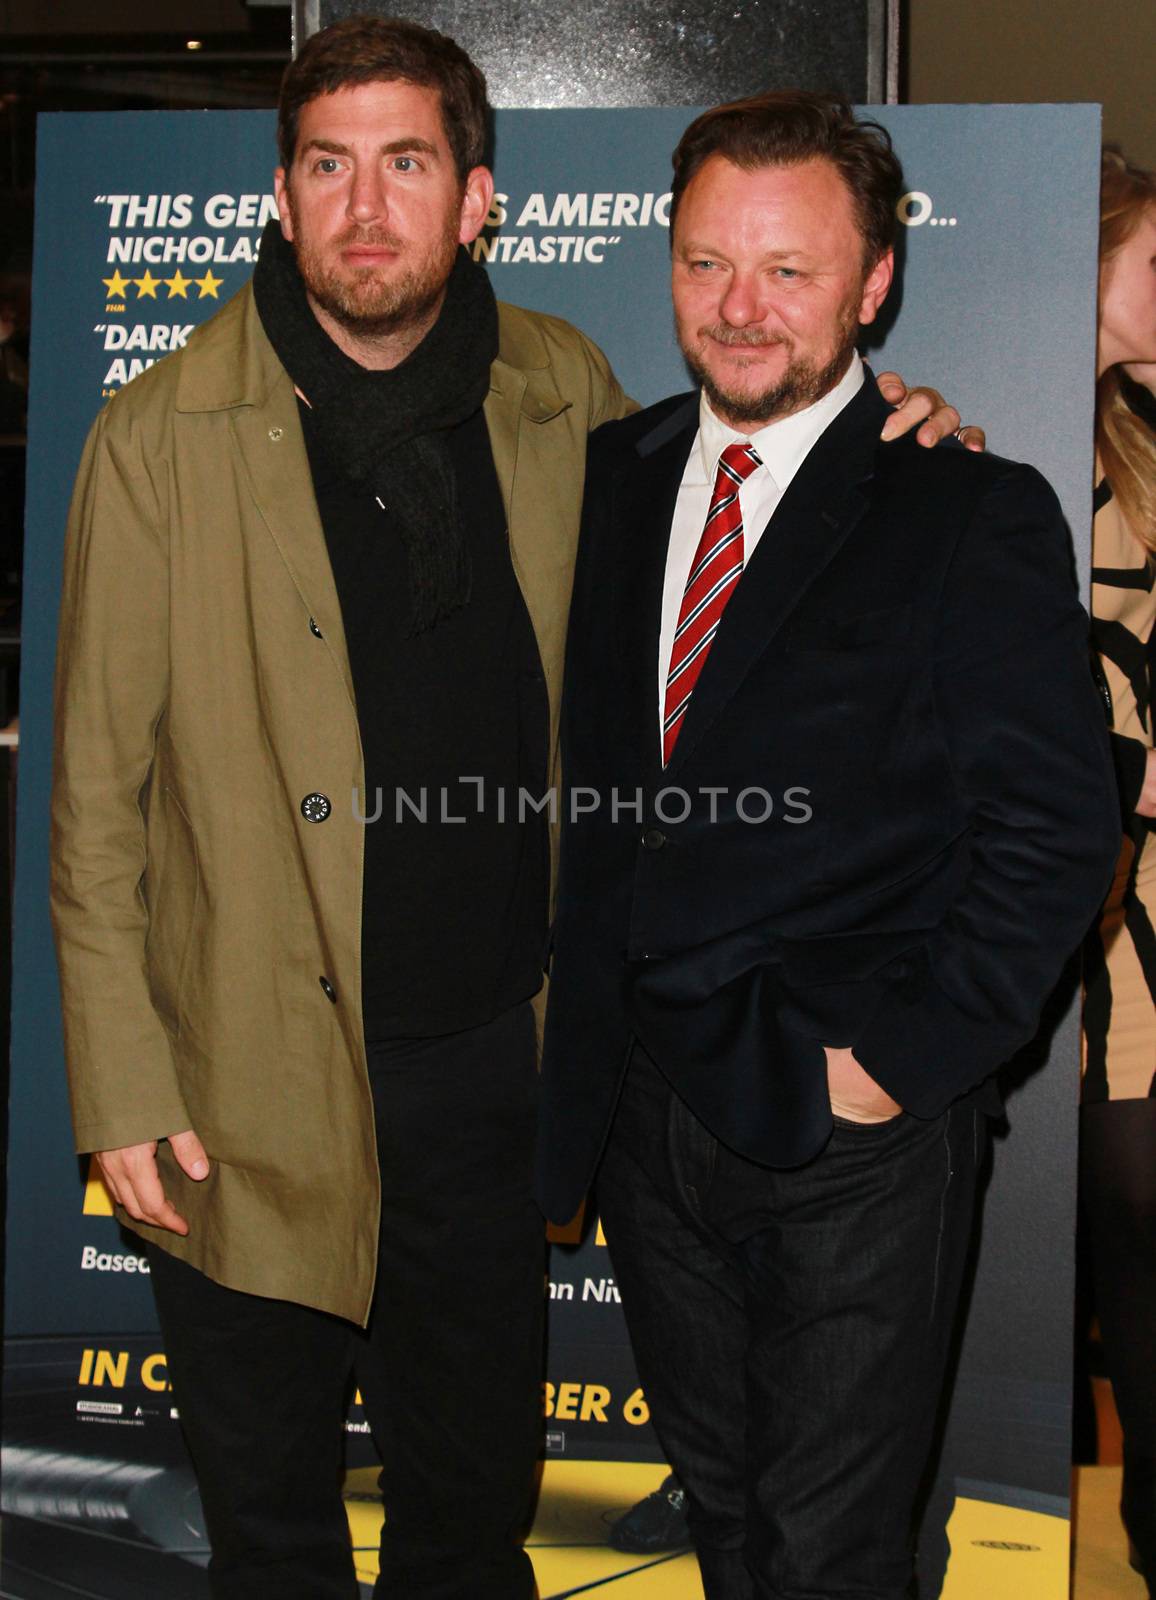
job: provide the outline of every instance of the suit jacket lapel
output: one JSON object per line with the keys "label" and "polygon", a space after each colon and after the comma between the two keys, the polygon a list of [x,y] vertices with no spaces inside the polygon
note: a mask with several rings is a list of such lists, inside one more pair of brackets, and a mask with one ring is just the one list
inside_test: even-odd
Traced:
{"label": "suit jacket lapel", "polygon": [[200,360],[181,366],[175,409],[182,413],[228,412],[241,468],[248,480],[257,509],[290,574],[308,614],[313,619],[342,678],[351,706],[356,704],[339,603],[317,506],[292,381],[278,360],[259,320],[250,283],[198,333]]}
{"label": "suit jacket lapel", "polygon": [[520,369],[500,357],[492,363],[489,391],[483,408],[506,516],[513,563],[533,611],[532,596],[536,593],[541,566],[548,570],[557,557],[549,541],[543,539],[534,519],[519,517],[516,502],[517,496],[519,448],[526,426],[544,423],[572,405],[560,396],[548,369]]}
{"label": "suit jacket lapel", "polygon": [[339,601],[316,501],[294,389],[287,375],[281,372],[264,397],[254,404],[237,407],[232,416],[233,427],[257,507],[291,575],[310,617],[314,620],[337,665],[353,706],[356,702]]}
{"label": "suit jacket lapel", "polygon": [[689,707],[666,775],[668,780],[692,755],[703,736],[737,690],[749,670],[850,535],[867,506],[865,488],[872,477],[880,430],[889,411],[868,372],[863,386],[815,444],[783,496],[725,612]]}
{"label": "suit jacket lapel", "polygon": [[610,491],[613,499],[609,510],[616,548],[608,556],[617,571],[614,624],[622,669],[621,683],[628,688],[624,709],[629,722],[623,748],[642,751],[643,784],[651,788],[662,775],[659,725],[658,657],[664,582],[671,524],[682,477],[698,428],[698,396],[692,394],[636,445],[636,454],[627,459]]}
{"label": "suit jacket lapel", "polygon": [[522,400],[527,388],[527,375],[499,360],[491,366],[490,390],[485,402],[484,411],[496,471],[507,516],[507,524],[511,519],[511,505],[518,453],[519,433],[522,416]]}

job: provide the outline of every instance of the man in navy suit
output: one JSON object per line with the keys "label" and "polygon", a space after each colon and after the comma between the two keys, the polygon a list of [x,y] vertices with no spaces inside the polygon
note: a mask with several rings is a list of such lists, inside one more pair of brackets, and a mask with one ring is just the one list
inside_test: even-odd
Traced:
{"label": "man in navy suit", "polygon": [[1087,668],[1086,627],[1056,496],[1034,469],[956,449],[925,451],[879,435],[887,410],[854,348],[890,290],[900,170],[885,133],[825,97],[786,92],[716,109],[694,122],[677,148],[671,212],[675,317],[681,346],[701,389],[605,427],[593,439],[568,647],[562,757],[568,788],[545,1066],[539,1194],[553,1219],[575,1212],[602,1152],[597,1196],[657,1433],[684,1485],[708,1600],[813,1600],[824,1595],[899,1600],[910,1584],[912,1511],[930,1451],[1000,1065],[1034,1034],[1042,1005],[1106,890],[1119,837],[1105,731]]}

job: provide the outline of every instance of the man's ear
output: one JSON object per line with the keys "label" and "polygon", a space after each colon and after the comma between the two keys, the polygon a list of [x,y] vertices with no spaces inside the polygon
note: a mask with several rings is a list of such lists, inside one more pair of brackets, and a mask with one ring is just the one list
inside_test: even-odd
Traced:
{"label": "man's ear", "polygon": [[285,169],[279,166],[274,172],[274,193],[284,238],[291,242],[293,237],[292,220],[288,192],[288,181]]}
{"label": "man's ear", "polygon": [[461,244],[471,244],[485,225],[494,194],[494,183],[492,173],[483,165],[472,169],[466,179],[461,203],[460,224],[458,237]]}
{"label": "man's ear", "polygon": [[864,283],[858,317],[858,321],[864,325],[873,322],[890,289],[894,274],[894,250],[888,249],[867,275]]}

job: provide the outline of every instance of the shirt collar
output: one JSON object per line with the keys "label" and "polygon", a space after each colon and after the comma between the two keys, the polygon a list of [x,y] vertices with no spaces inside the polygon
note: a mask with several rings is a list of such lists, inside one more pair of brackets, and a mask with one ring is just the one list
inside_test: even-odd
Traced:
{"label": "shirt collar", "polygon": [[713,485],[722,451],[733,442],[751,442],[780,492],[784,491],[819,437],[862,386],[865,374],[862,359],[854,352],[848,369],[835,387],[816,402],[800,411],[776,420],[753,435],[741,434],[719,419],[711,407],[704,391],[700,393],[699,418],[699,451],[705,482]]}

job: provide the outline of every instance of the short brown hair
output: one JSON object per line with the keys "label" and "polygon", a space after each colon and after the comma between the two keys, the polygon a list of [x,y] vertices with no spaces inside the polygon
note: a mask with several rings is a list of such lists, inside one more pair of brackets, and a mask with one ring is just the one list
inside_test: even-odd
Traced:
{"label": "short brown hair", "polygon": [[719,155],[744,170],[794,165],[813,159],[826,159],[835,166],[849,191],[865,253],[865,268],[869,271],[894,243],[896,210],[903,191],[902,171],[887,130],[870,120],[857,120],[847,102],[837,97],[799,90],[773,91],[716,107],[700,115],[685,131],[673,155],[674,174],[670,210],[671,238],[679,202],[690,180],[711,155]]}
{"label": "short brown hair", "polygon": [[287,172],[294,159],[300,110],[314,99],[343,89],[379,81],[401,81],[439,91],[443,124],[459,177],[464,181],[470,170],[484,162],[489,113],[485,77],[464,50],[448,36],[405,19],[360,15],[344,19],[310,36],[284,73],[279,96],[277,136],[281,162]]}

